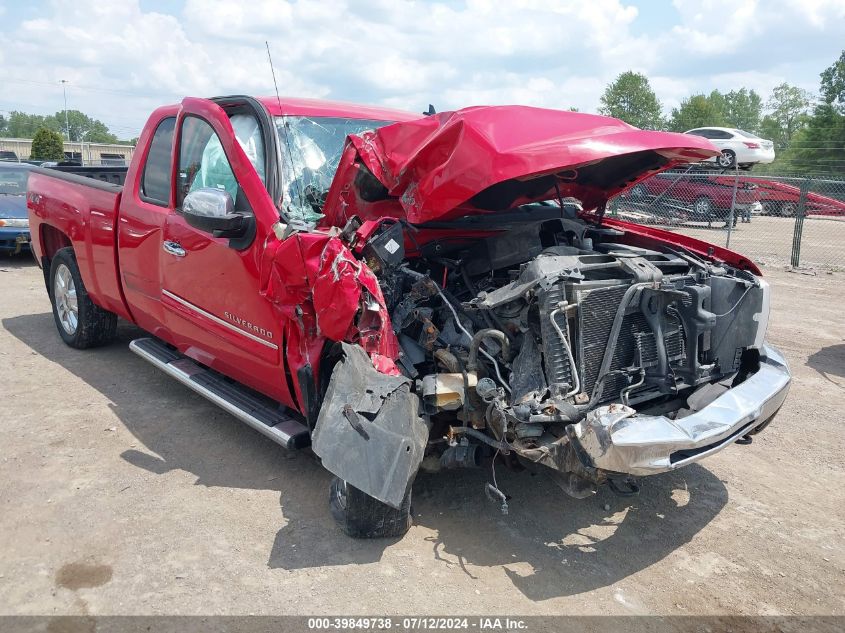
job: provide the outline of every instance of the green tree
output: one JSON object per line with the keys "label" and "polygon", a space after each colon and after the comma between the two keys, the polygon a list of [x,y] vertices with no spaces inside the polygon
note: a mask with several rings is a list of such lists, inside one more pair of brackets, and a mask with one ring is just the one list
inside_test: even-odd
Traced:
{"label": "green tree", "polygon": [[59,133],[45,127],[38,130],[33,136],[31,152],[30,158],[40,160],[60,160],[64,159],[64,154],[62,137]]}
{"label": "green tree", "polygon": [[[714,89],[706,98],[709,102],[719,113],[719,118],[722,122],[722,125],[727,125],[727,118],[728,104],[726,99],[726,95],[724,95],[719,91]],[[713,126],[717,124],[709,124]]]}
{"label": "green tree", "polygon": [[32,115],[19,111],[12,111],[9,115],[5,131],[3,135],[7,137],[18,138],[33,138],[36,132],[41,128],[47,128],[56,131],[60,130],[53,121],[48,121],[46,117],[39,115]]}
{"label": "green tree", "polygon": [[[5,122],[5,127],[0,125],[0,136],[4,137],[25,138],[32,138],[39,129],[46,128],[59,133],[63,136],[67,135],[65,114],[63,110],[47,116],[30,114],[19,111],[11,111]],[[69,110],[67,114],[67,120],[70,130],[70,140],[100,143],[114,143],[119,142],[117,136],[111,133],[105,124],[77,110]]]}
{"label": "green tree", "polygon": [[770,112],[767,123],[767,127],[772,130],[776,125],[779,129],[777,136],[781,139],[782,146],[787,147],[798,130],[806,124],[811,96],[806,90],[784,83],[775,87],[769,100],[766,105]]}
{"label": "green tree", "polygon": [[809,100],[807,93],[784,85],[778,87],[776,91],[785,87],[790,90],[781,90],[780,111],[789,110],[783,105],[791,102],[796,113],[793,117],[791,136],[786,137],[790,129],[784,116],[776,116],[777,110],[763,118],[760,134],[777,142],[782,139],[776,161],[772,166],[762,166],[764,170],[813,174],[827,174],[841,176],[845,169],[845,51],[837,60],[820,74],[820,101],[809,114],[806,105]]}
{"label": "green tree", "polygon": [[845,51],[844,49],[838,60],[831,66],[821,73],[821,80],[820,95],[823,102],[824,103],[838,107],[839,111],[845,113]]}
{"label": "green tree", "polygon": [[5,133],[7,128],[8,122],[5,116],[4,115],[0,115],[0,137],[5,136]]}
{"label": "green tree", "polygon": [[790,147],[781,157],[780,163],[791,171],[802,173],[824,173],[841,175],[845,170],[845,117],[833,104],[821,103],[815,109],[812,116],[808,117],[806,125],[794,135]]}
{"label": "green tree", "polygon": [[631,71],[627,71],[619,75],[606,89],[600,100],[601,104],[599,112],[622,120],[641,129],[654,130],[663,128],[664,123],[661,104],[651,87],[645,75]]}
{"label": "green tree", "polygon": [[724,107],[722,111],[725,120],[729,126],[756,133],[760,125],[762,115],[763,103],[761,96],[753,90],[742,88],[738,90],[732,90],[724,95]]}
{"label": "green tree", "polygon": [[692,96],[682,101],[679,108],[672,109],[669,126],[672,131],[683,132],[694,128],[708,126],[723,126],[726,122],[722,113],[711,97],[701,94]]}
{"label": "green tree", "polygon": [[[92,118],[78,110],[68,110],[67,115],[70,136],[69,140],[102,143],[115,143],[119,140],[114,134],[110,133],[107,126],[100,121]],[[51,130],[58,128],[65,131],[65,111],[60,111],[47,118],[52,120]]]}

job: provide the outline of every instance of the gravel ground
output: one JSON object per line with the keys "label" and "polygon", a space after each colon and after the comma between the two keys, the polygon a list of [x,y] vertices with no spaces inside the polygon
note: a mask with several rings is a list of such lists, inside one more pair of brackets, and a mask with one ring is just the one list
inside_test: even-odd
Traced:
{"label": "gravel ground", "polygon": [[65,348],[56,333],[39,269],[26,258],[0,258],[0,350],[4,411],[0,479],[0,614],[397,614],[420,613],[507,614],[845,614],[845,474],[843,470],[845,387],[845,297],[842,274],[812,276],[766,269],[774,294],[770,339],[786,353],[795,376],[791,393],[777,420],[749,446],[733,446],[695,466],[647,479],[638,498],[619,498],[605,490],[588,500],[570,500],[544,479],[500,471],[499,484],[513,496],[507,517],[483,496],[486,470],[418,478],[414,488],[415,526],[400,540],[352,541],[336,530],[327,508],[328,475],[305,453],[289,454],[129,353],[127,345],[140,331],[122,323],[117,344],[92,352]]}

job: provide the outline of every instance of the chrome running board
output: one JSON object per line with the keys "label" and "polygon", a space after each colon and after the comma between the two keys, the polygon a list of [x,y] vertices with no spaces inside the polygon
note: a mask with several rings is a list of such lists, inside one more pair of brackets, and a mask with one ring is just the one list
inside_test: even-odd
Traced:
{"label": "chrome running board", "polygon": [[306,426],[281,411],[281,405],[255,393],[218,373],[202,366],[157,339],[151,338],[141,338],[129,342],[130,350],[205,398],[275,442],[290,450],[310,445],[310,433]]}

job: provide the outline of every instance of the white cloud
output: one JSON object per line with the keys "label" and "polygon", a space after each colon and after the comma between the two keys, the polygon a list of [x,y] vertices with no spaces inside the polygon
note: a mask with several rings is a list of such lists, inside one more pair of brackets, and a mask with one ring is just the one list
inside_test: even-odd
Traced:
{"label": "white cloud", "polygon": [[623,70],[645,71],[668,110],[690,93],[745,86],[764,92],[784,80],[816,91],[819,72],[837,57],[845,37],[845,0],[672,0],[660,32],[645,23],[633,0],[540,0],[441,2],[401,2],[397,0],[255,0],[249,4],[224,0],[187,0],[180,15],[144,11],[137,1],[77,0],[73,3],[54,1],[42,8],[35,19],[15,20],[15,9],[7,10],[0,31],[4,45],[0,65],[0,80],[11,79],[0,93],[0,110],[56,111],[62,108],[60,79],[69,80],[68,104],[104,120],[122,136],[134,136],[152,107],[184,97],[234,93],[271,94],[273,89],[263,41],[271,42],[280,92],[284,94],[380,103],[419,111],[432,101],[439,110],[481,103],[520,103],[594,111],[605,85]]}

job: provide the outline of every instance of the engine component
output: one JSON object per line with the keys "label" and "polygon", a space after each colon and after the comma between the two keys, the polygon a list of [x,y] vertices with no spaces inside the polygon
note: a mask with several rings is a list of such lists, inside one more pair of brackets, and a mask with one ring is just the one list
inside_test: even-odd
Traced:
{"label": "engine component", "polygon": [[369,262],[375,260],[380,264],[379,269],[399,266],[405,259],[404,238],[402,226],[399,222],[383,223],[384,228],[367,242],[363,250],[363,256]]}
{"label": "engine component", "polygon": [[477,468],[480,464],[480,455],[478,450],[479,444],[460,443],[446,449],[441,456],[440,461],[441,467],[446,469],[459,468]]}
{"label": "engine component", "polygon": [[[424,376],[422,380],[422,394],[427,413],[431,414],[441,411],[453,411],[458,410],[464,405],[466,398],[464,378],[464,373],[438,373]],[[476,374],[468,373],[466,377],[469,388],[475,388],[477,381]]]}

